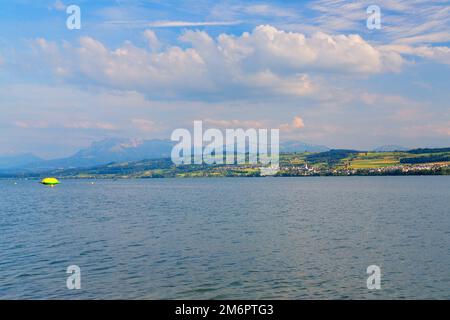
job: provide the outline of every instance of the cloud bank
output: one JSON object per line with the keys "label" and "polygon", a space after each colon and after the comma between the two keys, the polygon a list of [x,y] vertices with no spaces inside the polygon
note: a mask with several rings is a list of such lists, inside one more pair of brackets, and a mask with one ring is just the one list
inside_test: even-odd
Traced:
{"label": "cloud bank", "polygon": [[239,36],[230,35],[224,33],[214,38],[204,31],[186,30],[179,38],[180,46],[163,46],[152,29],[145,31],[144,35],[151,48],[139,47],[130,42],[125,42],[120,48],[110,49],[102,42],[91,37],[81,37],[78,46],[66,43],[60,44],[43,39],[34,40],[34,47],[39,63],[50,66],[54,75],[62,79],[79,81],[126,90],[133,89],[152,95],[161,95],[165,97],[185,97],[191,94],[228,95],[232,92],[238,95],[285,95],[306,97],[322,95],[321,88],[316,78],[328,73],[361,76],[367,76],[387,72],[397,72],[402,68],[403,57],[396,51],[373,46],[357,35],[328,35],[324,33],[316,33],[310,36],[294,32],[286,32],[269,25],[261,25]]}

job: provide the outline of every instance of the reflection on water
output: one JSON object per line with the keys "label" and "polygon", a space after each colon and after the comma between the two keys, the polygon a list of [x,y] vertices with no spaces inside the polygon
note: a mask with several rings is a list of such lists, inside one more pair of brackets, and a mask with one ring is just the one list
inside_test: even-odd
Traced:
{"label": "reflection on water", "polygon": [[[0,299],[26,298],[33,299],[72,298],[222,299],[389,298],[450,298],[450,177],[372,177],[165,179],[90,182],[86,180],[64,181],[57,188],[47,188],[34,181],[0,181]],[[382,290],[370,292],[366,286],[366,268],[373,264],[380,266],[382,273]],[[66,285],[66,267],[74,264],[81,267],[81,290],[67,290]]]}

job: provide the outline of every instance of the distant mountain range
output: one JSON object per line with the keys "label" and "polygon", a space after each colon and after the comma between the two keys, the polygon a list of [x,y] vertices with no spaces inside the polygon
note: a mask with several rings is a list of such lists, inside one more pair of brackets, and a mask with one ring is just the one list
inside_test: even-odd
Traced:
{"label": "distant mountain range", "polygon": [[[320,176],[379,175],[450,175],[450,148],[437,148],[435,149],[416,149],[407,151],[391,152],[363,152],[355,150],[335,149],[323,152],[311,153],[300,152],[284,153],[280,154],[280,166],[277,176]],[[260,164],[227,164],[209,165],[205,164],[175,165],[169,157],[160,159],[152,159],[111,163],[87,168],[59,169],[41,172],[18,174],[3,174],[3,177],[40,178],[46,177],[96,179],[170,178],[183,177],[255,177],[264,175]]]}
{"label": "distant mountain range", "polygon": [[27,153],[27,154],[0,156],[0,169],[7,169],[15,167],[20,167],[29,165],[36,162],[43,161],[42,159],[30,153]]}
{"label": "distant mountain range", "polygon": [[[81,150],[69,157],[60,159],[48,160],[42,160],[30,154],[15,156],[0,157],[0,178],[7,178],[15,177],[32,178],[47,176],[69,177],[128,178],[132,177],[137,178],[191,176],[250,176],[259,175],[259,171],[252,167],[237,165],[233,168],[227,165],[210,166],[206,165],[191,165],[177,166],[172,163],[170,156],[174,142],[167,140],[143,140],[110,139],[93,143],[90,147]],[[334,175],[356,173],[364,175],[372,172],[380,175],[415,174],[450,174],[450,148],[425,148],[400,151],[398,146],[389,146],[376,148],[380,151],[369,151],[341,149],[329,149],[323,146],[311,145],[296,141],[290,141],[280,144],[280,163],[284,170],[280,175],[294,176],[307,174]]]}
{"label": "distant mountain range", "polygon": [[[170,158],[172,148],[175,143],[169,140],[136,140],[112,138],[101,141],[92,143],[92,145],[75,153],[74,155],[64,158],[48,160],[44,160],[31,154],[27,154],[5,157],[0,157],[0,171],[4,173],[18,173],[41,172],[58,169],[85,168],[116,162],[136,161],[148,159]],[[330,149],[324,146],[308,144],[297,141],[288,141],[280,143],[280,152],[320,152],[327,151]]]}
{"label": "distant mountain range", "polygon": [[280,152],[290,153],[293,152],[323,152],[328,151],[331,149],[325,146],[308,144],[298,141],[287,141],[285,142],[280,143]]}

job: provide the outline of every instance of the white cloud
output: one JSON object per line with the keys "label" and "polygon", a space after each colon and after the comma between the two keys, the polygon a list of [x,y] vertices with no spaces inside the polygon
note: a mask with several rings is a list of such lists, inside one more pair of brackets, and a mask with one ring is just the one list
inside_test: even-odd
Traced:
{"label": "white cloud", "polygon": [[276,71],[282,73],[289,73],[304,72],[308,70],[316,70],[329,72],[358,73],[368,74],[396,70],[401,67],[402,59],[398,54],[381,51],[365,41],[358,35],[345,35],[331,36],[320,32],[308,37],[301,33],[283,31],[268,25],[257,26],[251,33],[245,33],[238,37],[221,33],[216,42],[204,32],[188,31],[180,39],[192,44],[204,59],[219,58],[222,62],[239,66],[250,71],[255,69]]}
{"label": "white cloud", "polygon": [[446,32],[442,31],[443,32],[437,32],[424,34],[411,37],[407,37],[399,39],[394,43],[401,44],[407,44],[428,43],[433,43],[446,42],[450,41],[450,32]]}
{"label": "white cloud", "polygon": [[[448,63],[447,51],[449,47],[432,48],[437,44],[445,43],[450,41],[450,8],[448,0],[429,1],[425,0],[379,0],[375,2],[368,0],[364,0],[356,2],[349,2],[345,0],[321,0],[308,3],[309,8],[317,12],[319,16],[307,17],[301,22],[287,24],[291,29],[296,30],[302,29],[310,31],[319,30],[333,34],[345,32],[356,32],[367,36],[388,47],[408,47],[407,51],[393,50],[399,53],[405,53],[431,59],[441,63]],[[368,30],[365,26],[365,22],[368,17],[366,10],[367,6],[376,4],[381,10],[381,29],[375,32]],[[393,53],[389,51],[388,55]]]}
{"label": "white cloud", "polygon": [[350,2],[346,0],[321,0],[312,2],[309,7],[319,13],[319,16],[307,20],[305,23],[315,26],[321,30],[326,30],[329,32],[334,33],[352,30],[358,30],[358,33],[369,33],[364,23],[368,16],[365,9],[370,5],[376,5],[380,7],[381,11],[381,21],[382,25],[381,29],[378,33],[382,35],[390,41],[414,42],[423,44],[423,42],[442,42],[442,39],[448,38],[450,23],[450,9],[448,0],[438,0],[434,1],[422,0],[378,0],[374,2],[370,0],[363,0],[355,2]]}
{"label": "white cloud", "polygon": [[246,129],[251,128],[267,128],[267,124],[265,121],[253,120],[240,120],[236,119],[228,120],[223,120],[211,119],[209,118],[204,120],[204,124],[205,123],[210,126],[219,128],[223,129],[232,128],[242,128]]}
{"label": "white cloud", "polygon": [[52,122],[40,120],[35,120],[31,121],[27,120],[18,120],[13,122],[14,126],[24,129],[54,129],[58,128],[77,129],[90,129],[111,130],[115,130],[117,129],[113,124],[105,122],[95,122],[83,120],[81,121],[71,121],[63,123],[59,122]]}
{"label": "white cloud", "polygon": [[420,47],[414,49],[413,52],[419,56],[434,60],[438,62],[446,64],[450,64],[450,48],[448,47]]}
{"label": "white cloud", "polygon": [[56,0],[53,4],[52,8],[59,11],[63,11],[65,10],[67,6],[60,0]]}
{"label": "white cloud", "polygon": [[266,4],[255,4],[257,5],[241,6],[237,6],[233,9],[252,15],[256,15],[272,17],[276,16],[277,17],[293,17],[298,16],[291,10],[290,10]]}
{"label": "white cloud", "polygon": [[272,23],[276,23],[276,21],[299,21],[303,18],[301,15],[301,11],[296,4],[292,4],[284,3],[281,5],[262,3],[257,3],[253,4],[249,3],[225,2],[218,2],[213,7],[208,10],[208,15],[213,19],[225,19],[235,21],[245,21],[246,24],[251,25],[257,25],[262,23],[262,21],[269,21]]}
{"label": "white cloud", "polygon": [[105,122],[101,122],[83,121],[77,121],[73,122],[69,122],[64,124],[63,126],[64,128],[75,129],[91,129],[110,130],[116,130],[117,128],[113,124]]}
{"label": "white cloud", "polygon": [[298,116],[296,116],[293,121],[293,126],[298,129],[304,128],[304,122],[302,118]]}
{"label": "white cloud", "polygon": [[46,121],[27,121],[18,120],[13,122],[13,124],[17,127],[24,129],[30,129],[28,128],[37,129],[45,129],[49,127],[51,125]]}
{"label": "white cloud", "polygon": [[321,89],[310,74],[314,72],[328,72],[345,74],[366,75],[400,70],[403,61],[401,56],[395,51],[374,47],[357,35],[341,35],[333,36],[318,32],[310,37],[300,33],[286,32],[267,25],[257,27],[250,33],[245,32],[240,37],[222,33],[215,39],[205,32],[188,30],[179,38],[191,47],[172,46],[160,51],[152,50],[161,46],[153,30],[147,30],[144,34],[152,49],[140,48],[128,42],[116,49],[109,49],[102,42],[90,37],[82,37],[76,47],[66,43],[61,45],[41,39],[35,40],[35,47],[56,75],[69,79],[80,80],[120,89],[135,90],[148,94],[169,97],[184,96],[196,93],[204,93],[214,96],[262,95],[321,96]]}
{"label": "white cloud", "polygon": [[427,59],[435,61],[439,63],[450,64],[450,47],[442,46],[421,46],[415,47],[410,45],[402,44],[396,44],[392,45],[388,45],[383,47],[391,51],[395,51],[399,53],[399,54],[416,56]]}
{"label": "white cloud", "polygon": [[158,51],[161,45],[161,44],[153,30],[145,30],[144,32],[144,36],[148,42],[149,46],[152,51]]}
{"label": "white cloud", "polygon": [[287,123],[280,125],[280,130],[287,132],[290,132],[295,131],[301,129],[303,129],[305,126],[303,118],[299,116],[295,116],[291,123]]}
{"label": "white cloud", "polygon": [[243,23],[240,21],[174,21],[170,20],[162,21],[153,21],[131,20],[115,20],[106,22],[108,24],[118,25],[139,28],[172,28],[193,27],[216,26],[228,26],[237,25]]}
{"label": "white cloud", "polygon": [[156,22],[151,22],[147,25],[150,27],[160,28],[163,27],[188,27],[209,26],[225,26],[236,25],[242,23],[239,21],[208,21],[200,22],[178,21],[158,21]]}

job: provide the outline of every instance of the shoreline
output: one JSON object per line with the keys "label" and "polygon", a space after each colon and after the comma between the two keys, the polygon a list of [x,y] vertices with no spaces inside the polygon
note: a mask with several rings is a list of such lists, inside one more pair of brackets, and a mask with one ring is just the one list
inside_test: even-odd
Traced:
{"label": "shoreline", "polygon": [[[355,177],[418,177],[439,176],[448,177],[450,174],[437,174],[432,173],[428,174],[363,174],[341,175],[285,175],[263,176],[253,175],[255,176],[218,176],[214,175],[196,176],[179,176],[171,177],[173,176],[161,177],[123,177],[125,176],[111,177],[95,176],[87,177],[65,176],[55,176],[60,180],[146,180],[169,179],[219,179],[246,178],[244,179],[253,178],[268,178],[266,179],[275,178],[317,178],[338,177],[342,178]],[[0,177],[0,181],[34,181],[39,182],[44,176],[38,177]]]}

